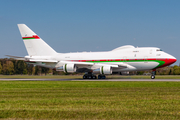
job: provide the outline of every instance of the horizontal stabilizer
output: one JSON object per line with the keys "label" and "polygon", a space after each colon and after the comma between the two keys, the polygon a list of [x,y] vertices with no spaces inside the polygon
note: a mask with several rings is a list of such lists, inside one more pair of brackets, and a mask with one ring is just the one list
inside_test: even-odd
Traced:
{"label": "horizontal stabilizer", "polygon": [[5,55],[5,56],[16,59],[17,60],[27,60],[23,57],[13,56],[9,55]]}
{"label": "horizontal stabilizer", "polygon": [[59,61],[55,60],[45,60],[41,59],[43,60],[38,59],[40,60],[31,59],[27,61],[34,62],[44,62],[57,63]]}
{"label": "horizontal stabilizer", "polygon": [[17,60],[23,60],[27,62],[48,62],[57,63],[59,61],[55,60],[50,60],[36,59],[32,59],[21,57],[16,56],[6,55],[7,56],[11,58],[13,58]]}

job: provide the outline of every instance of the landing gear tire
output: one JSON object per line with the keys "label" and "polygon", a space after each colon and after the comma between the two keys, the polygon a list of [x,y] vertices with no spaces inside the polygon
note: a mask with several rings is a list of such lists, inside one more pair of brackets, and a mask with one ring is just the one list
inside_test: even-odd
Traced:
{"label": "landing gear tire", "polygon": [[98,78],[94,75],[93,74],[92,79],[96,79]]}
{"label": "landing gear tire", "polygon": [[92,79],[92,76],[90,75],[89,74],[88,79]]}
{"label": "landing gear tire", "polygon": [[152,74],[151,79],[155,79],[155,75],[153,75]]}
{"label": "landing gear tire", "polygon": [[83,79],[87,79],[87,76],[85,75],[83,75]]}
{"label": "landing gear tire", "polygon": [[104,75],[98,75],[98,79],[106,79],[106,76]]}
{"label": "landing gear tire", "polygon": [[106,79],[106,76],[104,75],[103,74],[102,79]]}
{"label": "landing gear tire", "polygon": [[98,75],[98,79],[101,79],[101,75]]}

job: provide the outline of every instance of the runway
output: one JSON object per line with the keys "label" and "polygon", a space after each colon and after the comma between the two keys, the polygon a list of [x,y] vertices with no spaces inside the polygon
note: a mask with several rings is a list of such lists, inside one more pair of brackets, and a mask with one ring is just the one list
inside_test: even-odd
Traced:
{"label": "runway", "polygon": [[0,81],[144,81],[159,82],[159,81],[166,82],[164,81],[171,82],[180,82],[180,79],[17,79],[9,78],[5,79],[7,78],[3,78],[1,79],[0,77]]}

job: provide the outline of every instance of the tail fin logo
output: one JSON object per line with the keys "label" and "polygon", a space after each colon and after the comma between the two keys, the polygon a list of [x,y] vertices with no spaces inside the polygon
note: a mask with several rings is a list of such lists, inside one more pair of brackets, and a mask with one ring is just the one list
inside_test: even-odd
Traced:
{"label": "tail fin logo", "polygon": [[41,38],[37,35],[34,35],[30,37],[22,37],[23,40],[34,39],[39,39]]}

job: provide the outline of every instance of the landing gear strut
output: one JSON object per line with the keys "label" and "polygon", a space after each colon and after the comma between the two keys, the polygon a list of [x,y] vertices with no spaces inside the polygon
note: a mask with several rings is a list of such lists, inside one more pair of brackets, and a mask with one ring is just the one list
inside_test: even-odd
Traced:
{"label": "landing gear strut", "polygon": [[86,73],[84,76],[83,74],[83,79],[97,79],[96,75],[92,74],[92,72],[90,72]]}
{"label": "landing gear strut", "polygon": [[155,74],[156,70],[153,70],[152,72],[151,79],[155,79]]}

